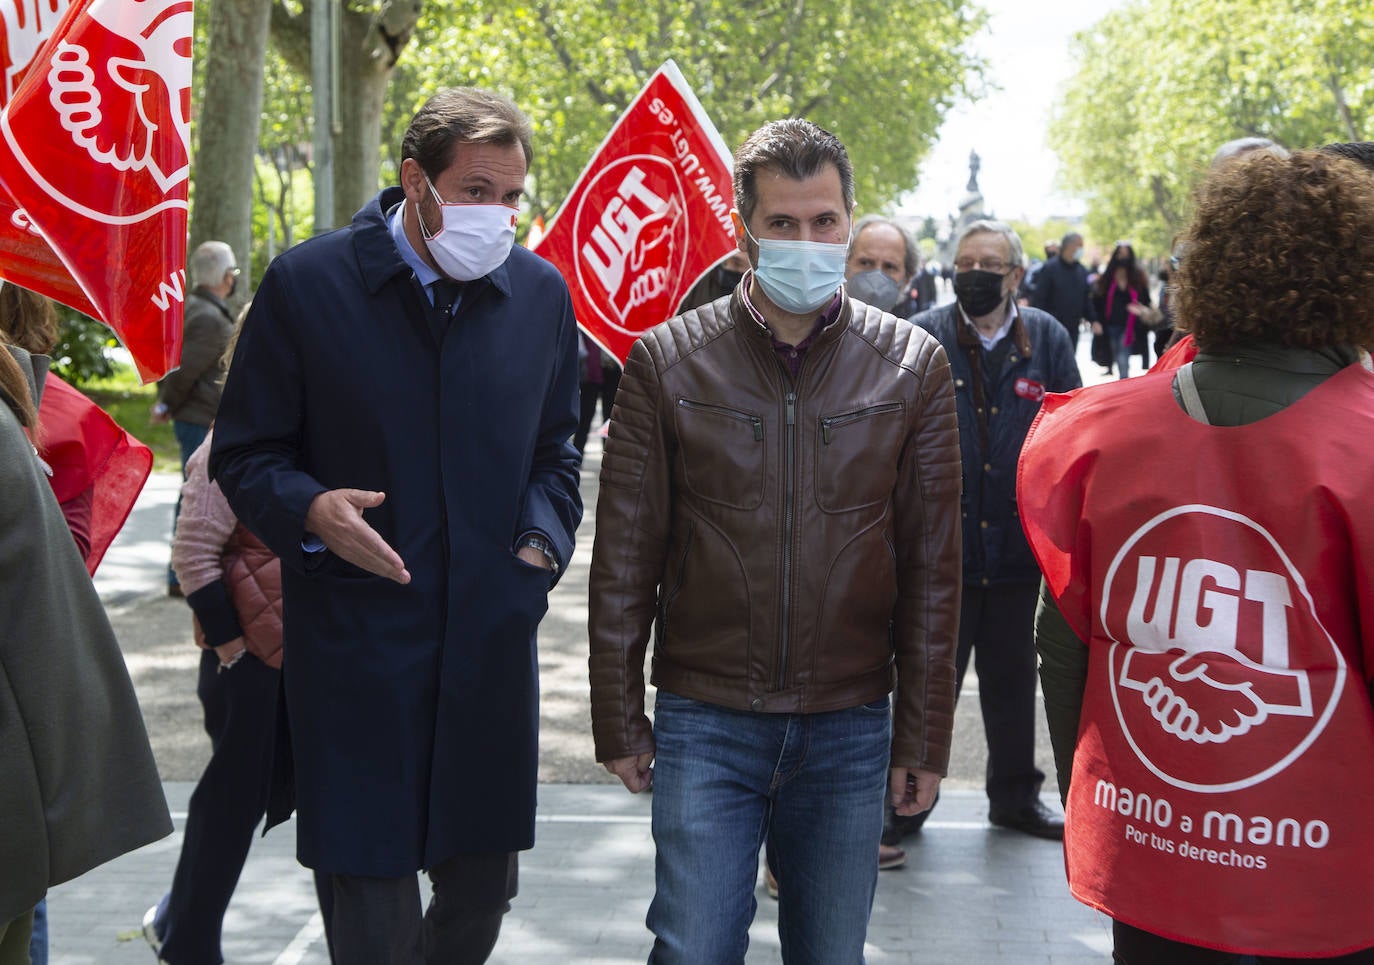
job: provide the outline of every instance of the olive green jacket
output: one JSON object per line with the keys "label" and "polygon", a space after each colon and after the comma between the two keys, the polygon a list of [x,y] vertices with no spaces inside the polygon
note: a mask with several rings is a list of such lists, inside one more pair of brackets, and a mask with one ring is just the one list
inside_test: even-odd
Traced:
{"label": "olive green jacket", "polygon": [[[141,715],[120,649],[32,445],[8,404],[0,404],[0,923],[6,923],[32,908],[51,886],[73,878],[109,860],[170,834],[172,826]],[[10,348],[30,378],[46,369],[46,360]]]}

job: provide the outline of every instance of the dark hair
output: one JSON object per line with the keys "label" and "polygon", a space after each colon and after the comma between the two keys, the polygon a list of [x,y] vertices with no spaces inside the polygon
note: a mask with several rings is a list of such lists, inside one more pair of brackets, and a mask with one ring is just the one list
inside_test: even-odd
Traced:
{"label": "dark hair", "polygon": [[1061,242],[1061,249],[1070,245],[1076,242],[1080,244],[1083,240],[1082,234],[1074,231],[1070,231],[1063,236]]}
{"label": "dark hair", "polygon": [[532,128],[529,120],[511,100],[499,94],[478,88],[461,87],[441,90],[430,98],[413,117],[402,140],[402,160],[414,158],[423,171],[433,179],[452,163],[454,147],[459,143],[479,143],[505,146],[519,144],[528,166],[532,158]]}
{"label": "dark hair", "polygon": [[51,353],[58,340],[58,317],[52,302],[45,297],[22,287],[6,282],[0,290],[0,338],[24,349],[30,353],[44,355]]}
{"label": "dark hair", "polygon": [[1364,141],[1360,142],[1345,142],[1329,144],[1319,149],[1326,153],[1347,158],[1374,172],[1374,141]]}
{"label": "dark hair", "polygon": [[1251,342],[1270,342],[1290,347],[1363,346],[1374,345],[1374,181],[1365,169],[1342,157],[1320,151],[1303,151],[1284,158],[1262,151],[1213,169],[1197,190],[1194,217],[1186,233],[1187,253],[1175,275],[1177,317],[1205,352],[1220,351]]}
{"label": "dark hair", "polygon": [[755,181],[760,170],[773,170],[793,180],[805,180],[816,175],[827,165],[833,165],[838,171],[846,213],[852,210],[854,201],[854,177],[853,168],[845,147],[835,135],[804,119],[790,118],[768,123],[750,135],[736,153],[733,178],[735,205],[746,225],[750,222],[757,200]]}
{"label": "dark hair", "polygon": [[[1106,267],[1102,269],[1094,284],[1094,293],[1104,298],[1114,280],[1115,270],[1119,267],[1125,267],[1128,272],[1128,285],[1138,291],[1148,290],[1148,277],[1138,263],[1133,245],[1127,241],[1118,241],[1113,249]],[[1129,253],[1129,257],[1117,257],[1123,249]]]}

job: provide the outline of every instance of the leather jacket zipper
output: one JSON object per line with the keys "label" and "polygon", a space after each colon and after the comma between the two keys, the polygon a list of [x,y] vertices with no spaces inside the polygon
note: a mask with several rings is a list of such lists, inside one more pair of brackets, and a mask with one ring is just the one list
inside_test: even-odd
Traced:
{"label": "leather jacket zipper", "polygon": [[686,560],[690,552],[695,522],[689,520],[682,552],[679,562],[677,578],[672,586],[659,602],[655,641],[656,651],[666,636],[666,627],[668,615],[668,611],[679,592],[684,581]]}
{"label": "leather jacket zipper", "polygon": [[833,429],[872,415],[902,409],[902,403],[894,402],[871,406],[866,408],[821,419],[823,442],[827,445],[831,444]]}
{"label": "leather jacket zipper", "polygon": [[790,614],[792,581],[793,529],[795,486],[796,391],[789,389],[785,398],[784,473],[785,483],[784,508],[784,532],[781,599],[782,607],[780,631],[780,649],[775,690],[780,691],[784,688],[790,633]]}
{"label": "leather jacket zipper", "polygon": [[741,411],[722,406],[697,402],[685,399],[678,399],[678,406],[687,410],[709,412],[751,424],[753,429],[755,441],[762,441],[764,437],[762,418]]}

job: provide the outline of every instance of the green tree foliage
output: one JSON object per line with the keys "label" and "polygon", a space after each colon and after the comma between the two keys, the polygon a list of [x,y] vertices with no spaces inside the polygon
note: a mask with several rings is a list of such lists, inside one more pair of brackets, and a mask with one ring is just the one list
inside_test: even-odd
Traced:
{"label": "green tree foliage", "polygon": [[107,352],[119,344],[110,329],[103,324],[64,305],[57,305],[60,318],[58,341],[51,353],[53,371],[69,383],[79,386],[93,379],[108,378],[115,372],[114,364]]}
{"label": "green tree foliage", "polygon": [[459,0],[445,4],[430,3],[417,29],[416,46],[394,75],[382,141],[394,176],[400,133],[417,107],[439,86],[480,85],[507,92],[532,118],[537,132],[530,190],[531,212],[551,216],[621,112],[659,64],[674,58],[731,150],[762,122],[788,116],[804,116],[835,132],[846,143],[855,164],[859,205],[866,210],[879,209],[917,182],[919,164],[934,142],[942,119],[956,99],[980,92],[982,63],[970,52],[968,42],[985,22],[985,13],[970,0],[920,0],[900,5],[874,0],[734,0],[558,0],[537,0],[501,5]]}
{"label": "green tree foliage", "polygon": [[1205,5],[1174,0],[1137,0],[1113,12],[1074,40],[1077,71],[1058,100],[1050,128],[1050,142],[1061,158],[1064,188],[1089,198],[1088,233],[1099,238],[1129,237],[1158,252],[1167,250],[1173,236],[1185,226],[1192,192],[1218,146],[1233,138],[1262,135],[1294,149],[1374,136],[1374,6],[1366,0],[1219,0]]}
{"label": "green tree foliage", "polygon": [[265,94],[253,176],[254,207],[253,220],[253,278],[260,278],[268,263],[277,254],[309,235],[313,220],[313,188],[310,171],[311,119],[308,108],[310,93],[306,78],[291,68],[273,44],[268,50],[264,62]]}

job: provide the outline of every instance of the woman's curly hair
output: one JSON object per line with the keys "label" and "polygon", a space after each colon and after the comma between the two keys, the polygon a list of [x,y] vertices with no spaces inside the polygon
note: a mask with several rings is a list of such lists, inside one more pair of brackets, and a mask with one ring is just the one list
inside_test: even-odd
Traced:
{"label": "woman's curly hair", "polygon": [[1193,221],[1185,235],[1186,253],[1176,274],[1179,327],[1190,330],[1202,351],[1224,351],[1249,342],[1269,342],[1291,347],[1320,347],[1341,344],[1374,347],[1374,175],[1347,159],[1316,151],[1303,151],[1284,159],[1264,151],[1214,168],[1198,190]]}

